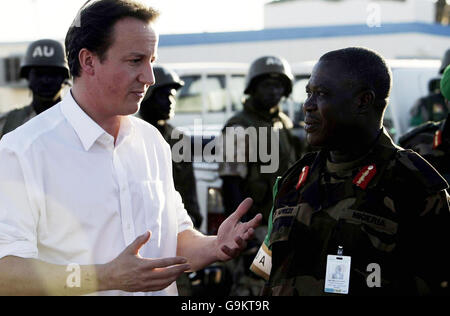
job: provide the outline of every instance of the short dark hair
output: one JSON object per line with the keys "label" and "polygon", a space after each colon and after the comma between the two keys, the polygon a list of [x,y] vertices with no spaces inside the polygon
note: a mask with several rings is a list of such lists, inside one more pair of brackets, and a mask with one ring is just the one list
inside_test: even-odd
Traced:
{"label": "short dark hair", "polygon": [[349,74],[350,79],[355,87],[371,89],[375,94],[375,101],[380,110],[384,110],[387,104],[387,100],[390,94],[392,83],[392,73],[384,58],[376,52],[366,48],[358,47],[348,47],[350,48],[341,49],[329,52],[322,56],[319,61],[334,61],[339,63],[347,74]]}
{"label": "short dark hair", "polygon": [[153,21],[159,16],[159,12],[154,9],[136,1],[130,0],[96,0],[88,1],[80,10],[77,16],[68,31],[65,39],[66,53],[69,66],[71,73],[74,78],[80,76],[79,52],[84,48],[98,55],[101,61],[105,59],[107,51],[113,43],[113,32],[115,24],[120,20],[127,17],[135,18],[143,21],[149,23]]}

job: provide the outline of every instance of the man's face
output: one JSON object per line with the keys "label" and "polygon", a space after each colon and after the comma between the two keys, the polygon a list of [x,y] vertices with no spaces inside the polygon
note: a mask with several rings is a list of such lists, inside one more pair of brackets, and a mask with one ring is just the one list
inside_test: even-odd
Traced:
{"label": "man's face", "polygon": [[28,77],[29,85],[30,90],[32,90],[34,94],[44,98],[52,99],[58,96],[61,90],[62,90],[63,84],[66,78],[64,70],[54,67],[38,67],[30,69]]}
{"label": "man's face", "polygon": [[154,77],[152,64],[155,60],[158,38],[151,25],[134,18],[126,18],[118,21],[115,25],[113,33],[113,43],[106,53],[105,60],[101,61],[96,55],[95,70],[95,78],[94,83],[97,93],[97,102],[105,116],[129,115],[137,112],[147,89],[150,85],[154,84]]}
{"label": "man's face", "polygon": [[303,106],[303,110],[305,117],[305,128],[307,135],[307,142],[313,146],[326,147],[330,149],[340,149],[341,144],[351,142],[351,135],[358,132],[355,126],[354,103],[355,105],[354,92],[349,83],[349,76],[344,73],[345,69],[337,64],[329,61],[321,61],[314,67],[308,84],[306,88],[308,98]]}
{"label": "man's face", "polygon": [[264,77],[256,81],[253,93],[254,98],[258,107],[263,110],[268,110],[278,105],[280,101],[285,93],[285,88],[280,78],[274,77]]}
{"label": "man's face", "polygon": [[174,116],[174,108],[176,103],[175,98],[176,92],[177,90],[172,86],[163,86],[155,89],[149,98],[141,104],[141,108],[140,113],[143,119],[147,121],[168,120]]}

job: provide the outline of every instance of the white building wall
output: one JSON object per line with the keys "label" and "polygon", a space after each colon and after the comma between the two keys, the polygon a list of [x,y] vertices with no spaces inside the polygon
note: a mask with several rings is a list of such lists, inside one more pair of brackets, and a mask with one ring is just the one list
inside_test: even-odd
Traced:
{"label": "white building wall", "polygon": [[386,23],[421,22],[430,23],[434,23],[435,4],[430,0],[408,0],[404,2],[392,1],[357,0],[333,1],[302,0],[304,1],[292,1],[268,4],[265,7],[265,13],[264,22],[265,28],[331,25],[356,24],[364,24],[373,22],[379,20],[381,24]]}
{"label": "white building wall", "polygon": [[442,36],[436,36],[418,33],[402,34],[339,37],[277,41],[253,42],[200,45],[163,47],[159,47],[159,61],[163,63],[182,62],[213,62],[217,61],[240,62],[250,62],[263,55],[277,55],[285,57],[291,63],[320,58],[318,57],[331,50],[353,46],[363,46],[377,51],[387,58],[413,57],[418,58],[441,58],[450,45],[449,38]]}

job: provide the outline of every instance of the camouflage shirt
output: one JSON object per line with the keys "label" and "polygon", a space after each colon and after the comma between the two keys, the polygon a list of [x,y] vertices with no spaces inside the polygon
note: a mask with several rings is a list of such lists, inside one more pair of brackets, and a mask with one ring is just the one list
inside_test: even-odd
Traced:
{"label": "camouflage shirt", "polygon": [[[395,146],[384,130],[376,144],[366,156],[354,162],[334,164],[327,160],[327,151],[307,154],[278,181],[268,236],[263,246],[272,258],[256,257],[255,262],[271,263],[270,277],[264,292],[269,295],[324,295],[324,280],[328,255],[336,255],[339,246],[343,247],[345,256],[351,256],[350,284],[349,295],[397,295],[420,294],[439,288],[439,284],[448,277],[447,247],[450,241],[450,215],[446,190],[448,186],[444,179],[424,160],[414,152]],[[369,287],[367,281],[369,274],[368,267],[372,262],[380,266],[381,287]]]}
{"label": "camouflage shirt", "polygon": [[12,131],[37,115],[35,111],[31,105],[29,105],[24,107],[12,110],[9,112],[0,115],[0,139],[7,133]]}
{"label": "camouflage shirt", "polygon": [[[259,211],[264,215],[263,223],[267,223],[272,201],[271,189],[275,183],[277,176],[281,175],[299,159],[301,154],[300,140],[291,133],[293,125],[289,117],[280,111],[271,114],[262,112],[254,106],[251,97],[244,103],[244,109],[228,120],[218,141],[222,150],[223,162],[219,163],[219,176],[233,176],[242,178],[240,189],[244,197],[251,197],[254,202],[249,214],[256,215]],[[227,127],[240,127],[244,129],[255,128],[254,138],[248,138],[243,134],[233,135],[233,148],[227,147],[230,135],[226,133]],[[270,153],[270,162],[264,161],[260,155],[261,151]],[[265,171],[263,166],[267,167],[270,165],[276,166],[276,170]],[[230,150],[234,155],[231,162],[227,157]],[[271,153],[272,145],[276,146],[277,154]],[[230,198],[225,195],[225,199]],[[251,159],[253,155],[255,159]]]}
{"label": "camouflage shirt", "polygon": [[450,120],[446,119],[439,122],[429,122],[417,127],[400,138],[399,143],[402,147],[414,150],[427,160],[449,183],[450,179]]}

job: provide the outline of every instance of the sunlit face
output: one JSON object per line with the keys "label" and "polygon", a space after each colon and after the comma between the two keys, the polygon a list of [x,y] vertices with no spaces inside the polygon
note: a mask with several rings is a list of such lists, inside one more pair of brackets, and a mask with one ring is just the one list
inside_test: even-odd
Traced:
{"label": "sunlit face", "polygon": [[348,86],[348,76],[340,66],[329,61],[320,61],[314,68],[307,86],[306,90],[308,97],[303,107],[303,111],[305,116],[305,128],[308,143],[313,146],[326,147],[332,149],[338,149],[341,144],[351,141],[352,133],[358,132],[355,127],[354,102],[355,104],[354,91]]}
{"label": "sunlit face", "polygon": [[105,60],[101,61],[98,58],[95,64],[95,78],[94,82],[97,93],[97,98],[103,114],[112,116],[133,114],[137,112],[148,87],[155,82],[152,63],[155,61],[157,47],[158,37],[151,25],[134,18],[125,18],[117,22],[114,28],[113,43],[106,53]]}

